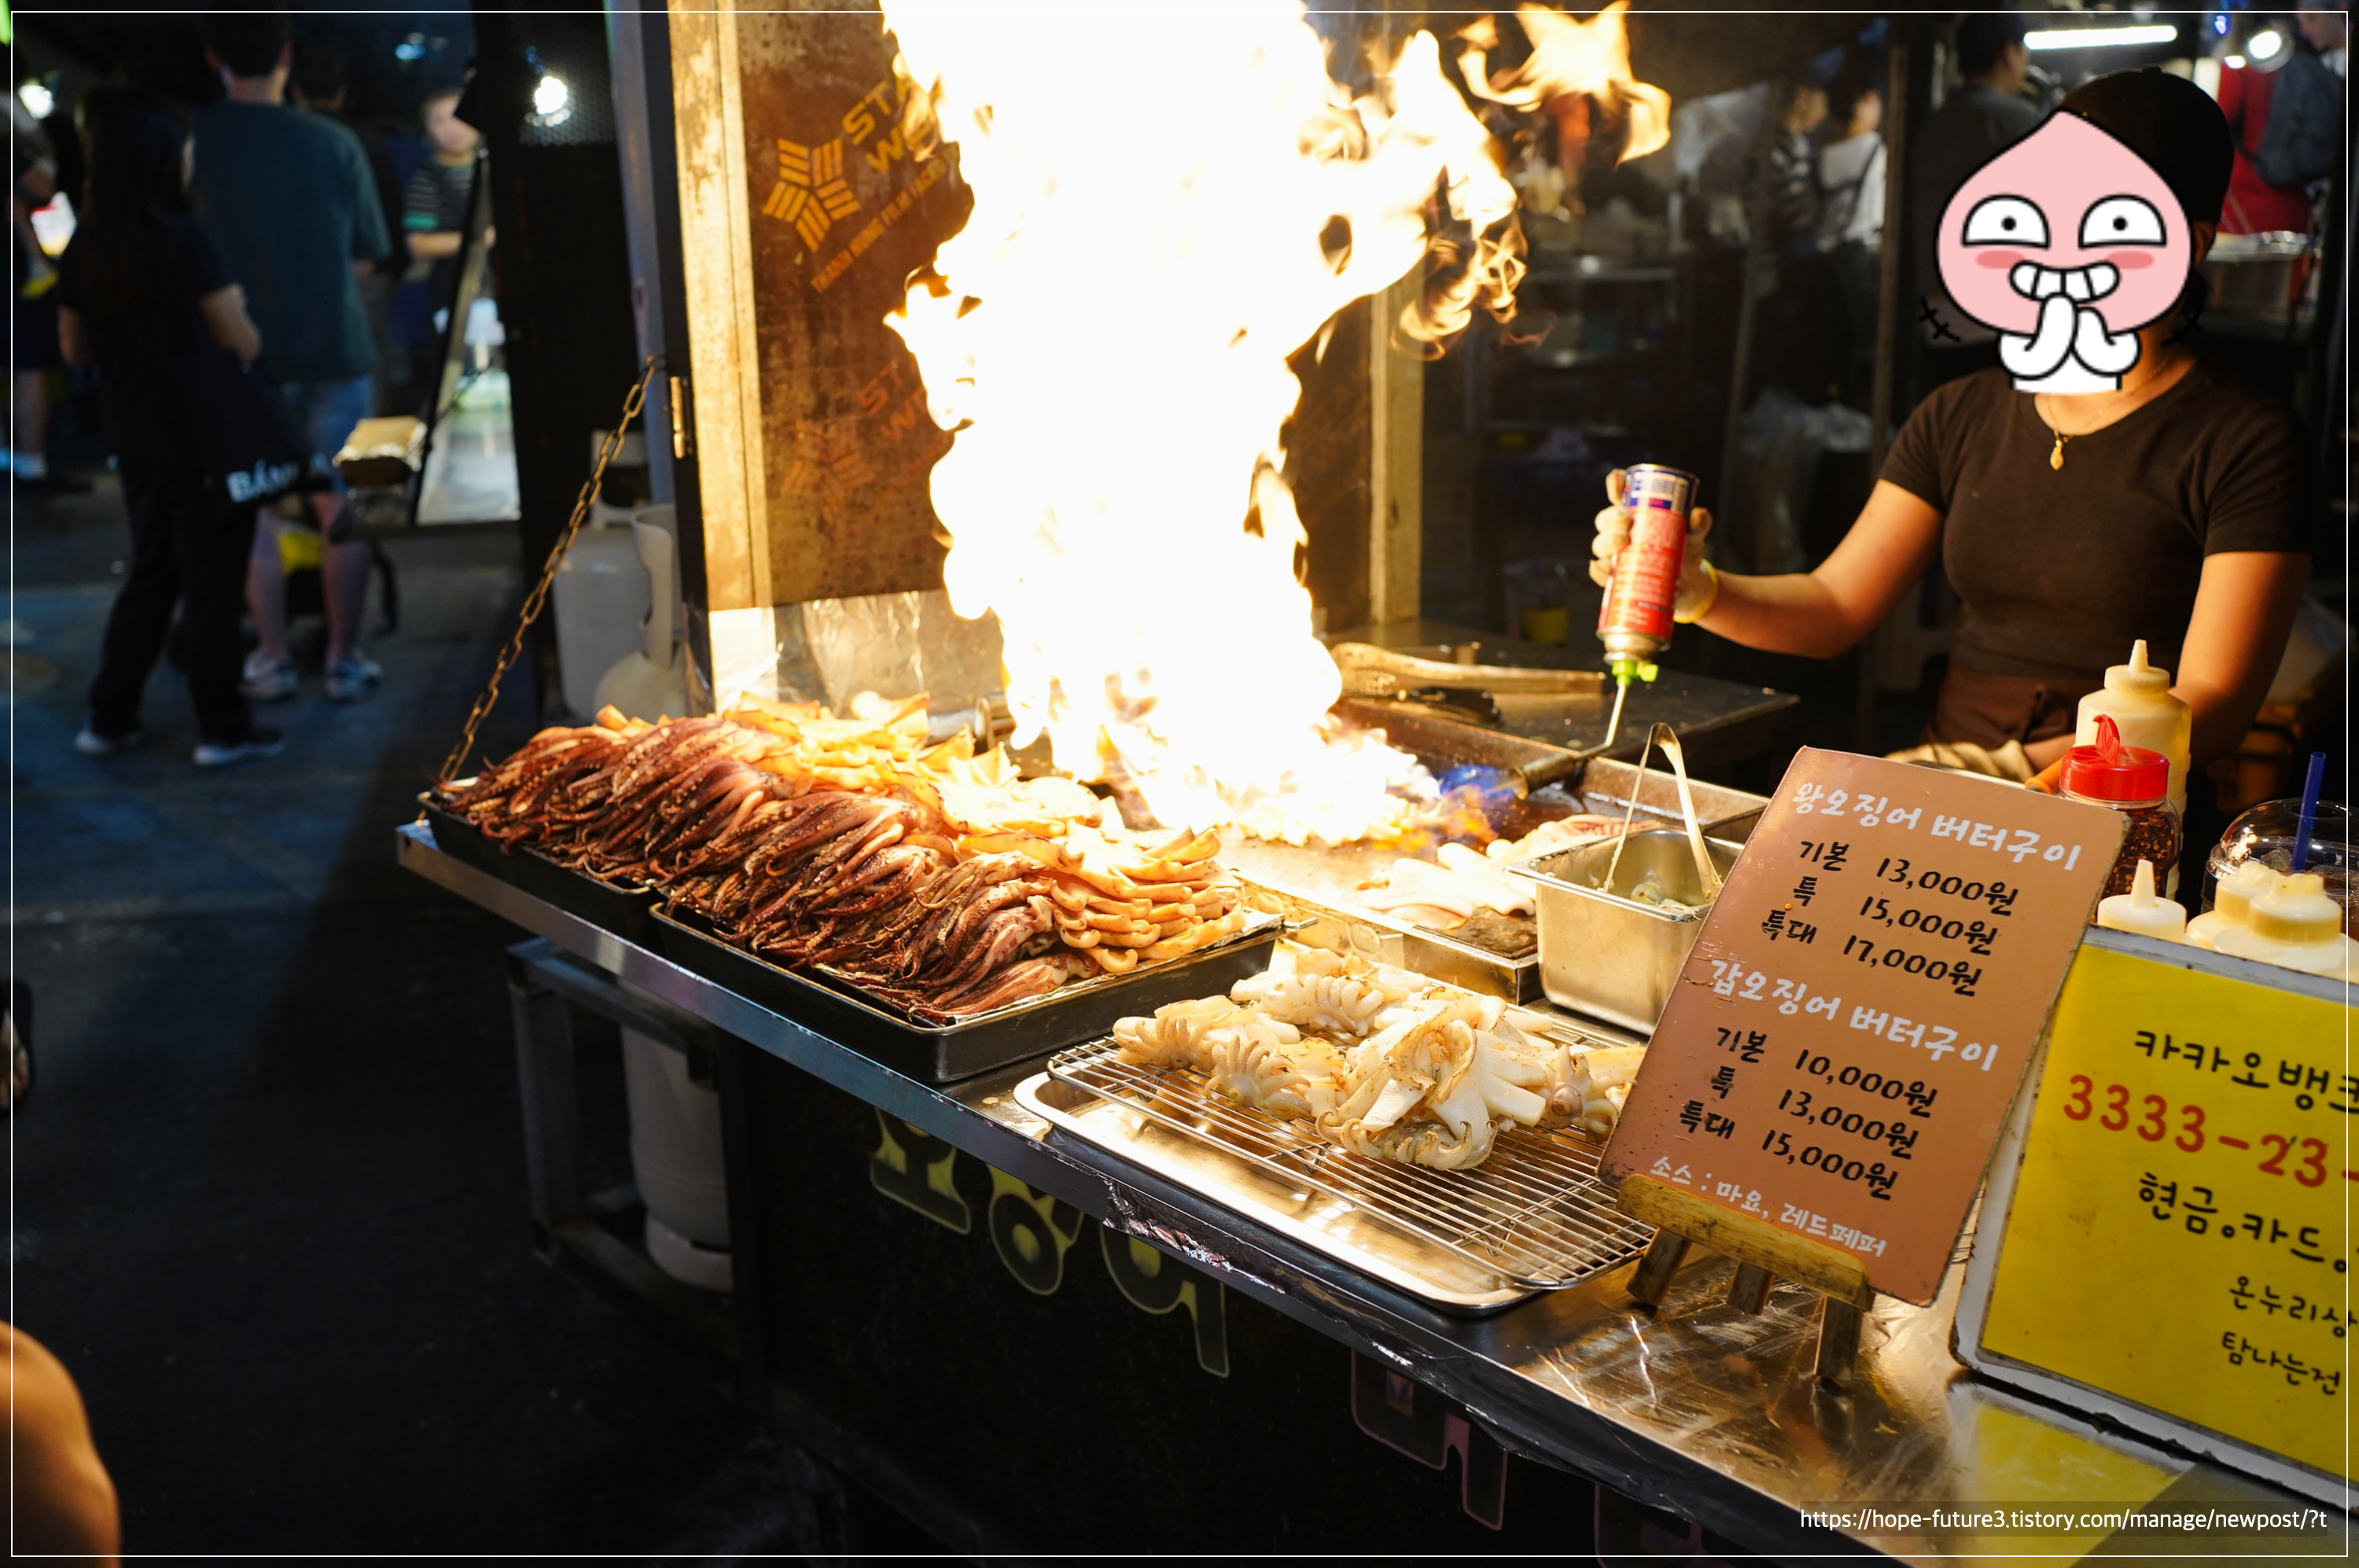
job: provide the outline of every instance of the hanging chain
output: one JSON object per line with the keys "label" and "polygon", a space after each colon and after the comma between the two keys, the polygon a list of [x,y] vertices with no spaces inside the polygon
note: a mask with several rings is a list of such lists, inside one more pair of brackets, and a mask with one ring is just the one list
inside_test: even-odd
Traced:
{"label": "hanging chain", "polygon": [[569,524],[549,551],[538,579],[524,601],[516,625],[486,684],[466,719],[461,738],[436,775],[437,784],[447,784],[455,777],[473,746],[480,725],[495,702],[503,679],[521,652],[527,631],[543,610],[555,577],[597,495],[606,469],[619,452],[629,426],[640,411],[659,361],[652,355],[646,360],[640,377],[628,394],[620,419],[600,447],[592,471],[580,493]]}

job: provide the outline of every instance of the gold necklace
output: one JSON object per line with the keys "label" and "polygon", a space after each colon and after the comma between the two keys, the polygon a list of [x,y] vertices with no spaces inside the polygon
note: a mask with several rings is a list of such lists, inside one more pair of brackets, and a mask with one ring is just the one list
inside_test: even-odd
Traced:
{"label": "gold necklace", "polygon": [[[2040,408],[2039,395],[2035,394],[2035,411],[2049,427],[2054,439],[2049,461],[2051,470],[2060,471],[2064,463],[2064,448],[2067,441],[2085,432],[2064,433]],[[2117,397],[2129,397],[2163,375],[2171,361],[2158,360],[2149,374],[2134,386],[2118,389],[2110,396]]]}

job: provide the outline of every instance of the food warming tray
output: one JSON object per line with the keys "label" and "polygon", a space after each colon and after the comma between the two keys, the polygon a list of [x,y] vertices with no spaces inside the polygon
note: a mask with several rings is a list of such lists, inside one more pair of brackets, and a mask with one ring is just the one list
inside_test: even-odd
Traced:
{"label": "food warming tray", "polygon": [[[1379,961],[1460,987],[1521,1004],[1549,996],[1540,917],[1480,913],[1466,924],[1444,932],[1361,904],[1357,885],[1382,877],[1403,851],[1365,845],[1294,845],[1247,838],[1223,850],[1223,861],[1241,878],[1277,897],[1290,920],[1338,925],[1353,949]],[[1682,824],[1676,779],[1669,772],[1602,757],[1587,759],[1578,779],[1532,795],[1492,825],[1506,836],[1519,836],[1545,820],[1576,811],[1631,819],[1638,830]],[[1691,787],[1702,829],[1713,840],[1738,843],[1747,837],[1767,802],[1764,796],[1697,781]],[[1454,736],[1436,735],[1441,726],[1429,721],[1413,732],[1388,737],[1409,749],[1437,773],[1457,761]]]}
{"label": "food warming tray", "polygon": [[512,850],[488,838],[477,824],[444,806],[430,791],[419,797],[439,848],[460,861],[639,946],[655,946],[655,891],[641,885],[608,879],[561,864],[527,846]]}
{"label": "food warming tray", "polygon": [[951,1082],[1005,1067],[1105,1033],[1120,1018],[1148,1014],[1169,1003],[1224,993],[1238,981],[1266,969],[1284,921],[1276,916],[1261,917],[1228,942],[1124,975],[1103,975],[1070,983],[1049,994],[945,1022],[919,1016],[861,992],[854,982],[821,966],[810,973],[783,967],[720,939],[693,916],[658,910],[653,915],[658,950],[667,958],[785,1017],[825,1029],[833,1040],[891,1068],[929,1082]]}
{"label": "food warming tray", "polygon": [[1466,1171],[1438,1171],[1360,1156],[1326,1142],[1306,1129],[1209,1091],[1201,1074],[1183,1069],[1153,1070],[1123,1062],[1110,1039],[1066,1051],[1016,1089],[1018,1100],[1062,1132],[1136,1164],[1430,1303],[1462,1313],[1492,1312],[1540,1291],[1571,1286],[1634,1258],[1651,1240],[1651,1228],[1620,1212],[1597,1174],[1599,1148],[1575,1132],[1503,1131],[1484,1164]]}
{"label": "food warming tray", "polygon": [[[1707,912],[1690,844],[1684,832],[1652,826],[1628,834],[1616,863],[1616,844],[1612,839],[1578,846],[1508,868],[1534,885],[1540,975],[1549,999],[1559,1006],[1645,1034],[1652,1032],[1697,941]],[[1716,870],[1724,879],[1741,852],[1741,844],[1708,837],[1705,848]],[[1669,909],[1624,896],[1650,878],[1685,908]],[[1592,886],[1610,866],[1614,872],[1614,890]]]}

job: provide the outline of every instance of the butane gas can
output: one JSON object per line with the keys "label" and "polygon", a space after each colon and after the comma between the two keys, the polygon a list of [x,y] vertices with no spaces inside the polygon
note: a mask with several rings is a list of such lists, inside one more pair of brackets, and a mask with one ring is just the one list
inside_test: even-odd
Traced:
{"label": "butane gas can", "polygon": [[1690,514],[1699,482],[1692,474],[1660,465],[1641,463],[1625,469],[1622,505],[1630,519],[1630,536],[1614,563],[1601,608],[1598,632],[1617,679],[1626,683],[1629,673],[1657,661],[1670,641],[1674,623],[1673,610],[1686,546]]}

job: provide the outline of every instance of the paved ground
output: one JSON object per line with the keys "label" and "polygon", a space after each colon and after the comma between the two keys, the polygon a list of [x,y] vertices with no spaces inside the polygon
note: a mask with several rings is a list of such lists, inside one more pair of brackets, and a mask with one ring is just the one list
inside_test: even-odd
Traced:
{"label": "paved ground", "polygon": [[[143,754],[94,763],[71,748],[125,539],[118,504],[104,487],[85,500],[20,504],[15,517],[16,684],[12,693],[12,966],[34,986],[40,1083],[12,1137],[12,1320],[53,1347],[81,1382],[124,1503],[126,1549],[141,1552],[743,1551],[809,1539],[791,1472],[714,1387],[712,1367],[617,1299],[544,1267],[529,1254],[500,950],[518,933],[394,869],[388,842],[486,673],[519,593],[510,539],[394,546],[407,618],[397,633],[369,639],[388,677],[373,703],[339,708],[316,689],[268,713],[291,741],[284,757],[214,775],[196,772],[185,689],[168,667],[150,684]],[[509,700],[494,717],[494,746],[506,750],[527,730],[524,702]],[[607,1052],[590,1052],[613,1075],[588,1086],[619,1123],[619,1077]]]}

